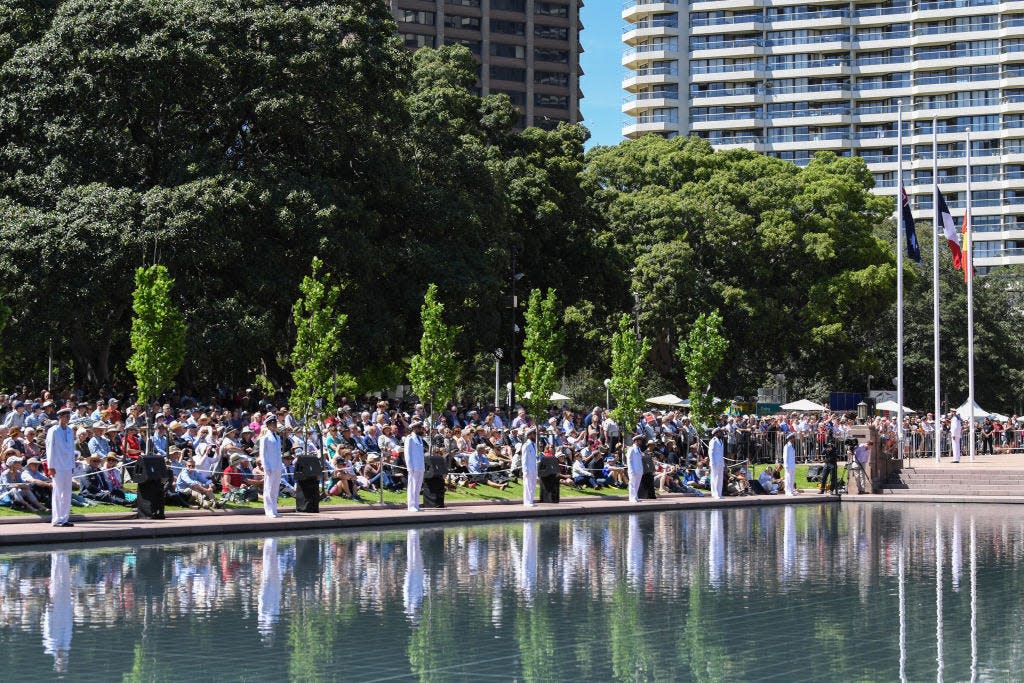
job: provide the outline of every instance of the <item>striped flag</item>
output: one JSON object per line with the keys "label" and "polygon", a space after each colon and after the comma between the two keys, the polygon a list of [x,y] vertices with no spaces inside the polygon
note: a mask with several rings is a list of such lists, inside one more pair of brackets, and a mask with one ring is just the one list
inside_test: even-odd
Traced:
{"label": "striped flag", "polygon": [[938,219],[938,224],[942,226],[943,233],[947,241],[950,251],[954,269],[960,270],[964,269],[960,238],[953,218],[946,202],[937,185],[934,186],[934,204]]}

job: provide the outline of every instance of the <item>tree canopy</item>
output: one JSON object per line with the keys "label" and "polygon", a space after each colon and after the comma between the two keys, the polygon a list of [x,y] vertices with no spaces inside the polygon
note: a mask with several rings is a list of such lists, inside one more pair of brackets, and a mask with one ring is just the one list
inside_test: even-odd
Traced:
{"label": "tree canopy", "polygon": [[[684,390],[675,350],[702,312],[718,309],[729,348],[711,389],[717,396],[750,395],[770,376],[785,373],[788,383],[858,390],[867,376],[890,372],[895,269],[891,199],[871,193],[873,180],[863,160],[820,152],[805,168],[746,150],[714,151],[705,139],[647,137],[583,153],[588,134],[583,125],[515,131],[518,112],[506,95],[475,95],[478,64],[465,46],[405,51],[385,3],[359,0],[137,0],[0,0],[0,275],[3,279],[0,381],[26,381],[45,373],[44,348],[51,338],[63,380],[97,384],[129,380],[132,274],[140,263],[161,263],[179,284],[171,294],[187,325],[186,354],[177,382],[189,387],[239,386],[265,375],[287,388],[293,302],[314,257],[346,287],[336,306],[349,319],[339,337],[353,381],[362,392],[390,388],[403,379],[420,340],[420,295],[431,282],[451,324],[466,332],[455,339],[456,395],[485,401],[493,389],[483,355],[505,346],[512,326],[508,266],[515,248],[525,289],[559,292],[557,322],[565,375],[592,374],[594,395],[609,372],[608,341],[628,311],[650,344],[651,381]],[[991,399],[1005,402],[1018,390],[1021,340],[1007,287],[979,278],[979,386],[1011,382]],[[908,378],[930,387],[918,350],[909,350]],[[908,337],[925,339],[930,317],[908,312]],[[960,386],[960,348],[950,344],[950,381]],[[957,291],[951,289],[944,326],[956,321]],[[908,265],[908,291],[924,294]]]}

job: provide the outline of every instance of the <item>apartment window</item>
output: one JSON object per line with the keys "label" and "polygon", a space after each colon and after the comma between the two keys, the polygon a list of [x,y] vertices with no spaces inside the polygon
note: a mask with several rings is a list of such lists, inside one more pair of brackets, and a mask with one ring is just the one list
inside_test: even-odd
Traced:
{"label": "apartment window", "polygon": [[444,23],[446,28],[469,30],[480,30],[481,26],[481,19],[478,17],[474,17],[459,15],[446,15]]}
{"label": "apartment window", "polygon": [[567,5],[553,2],[537,2],[535,5],[535,14],[539,15],[557,17],[567,18],[569,14],[569,9]]}
{"label": "apartment window", "polygon": [[540,39],[544,39],[564,41],[568,40],[568,28],[543,25],[538,24],[534,26],[534,36]]}
{"label": "apartment window", "polygon": [[537,61],[560,63],[569,64],[569,52],[566,50],[559,50],[544,48],[535,48],[534,52],[534,56]]}
{"label": "apartment window", "polygon": [[435,13],[427,11],[404,9],[399,20],[405,23],[419,24],[424,25],[435,25]]}
{"label": "apartment window", "polygon": [[434,37],[427,35],[411,33],[402,33],[401,36],[406,47],[417,49],[423,47],[434,47]]}
{"label": "apartment window", "polygon": [[521,36],[525,36],[525,23],[521,22],[495,19],[490,19],[490,29],[492,33]]}
{"label": "apartment window", "polygon": [[544,71],[534,71],[534,83],[540,85],[544,85],[562,87],[569,87],[569,74],[565,73]]}
{"label": "apartment window", "polygon": [[534,105],[540,107],[568,110],[569,106],[569,97],[566,95],[557,95],[536,93],[534,96]]}
{"label": "apartment window", "polygon": [[492,91],[492,94],[503,94],[509,97],[512,103],[520,107],[525,107],[526,103],[526,96],[525,92],[519,91],[497,89]]}
{"label": "apartment window", "polygon": [[526,4],[525,0],[491,0],[490,7],[493,10],[499,10],[521,12],[525,12]]}
{"label": "apartment window", "polygon": [[482,45],[481,41],[461,38],[446,37],[444,41],[446,45],[462,45],[466,47],[474,54],[479,56],[481,53]]}
{"label": "apartment window", "polygon": [[489,71],[491,79],[507,81],[525,82],[526,78],[526,70],[522,68],[507,67],[492,65]]}
{"label": "apartment window", "polygon": [[460,6],[477,8],[481,7],[481,0],[446,0],[446,4]]}
{"label": "apartment window", "polygon": [[518,59],[525,59],[525,46],[492,42],[490,45],[490,53],[492,56]]}

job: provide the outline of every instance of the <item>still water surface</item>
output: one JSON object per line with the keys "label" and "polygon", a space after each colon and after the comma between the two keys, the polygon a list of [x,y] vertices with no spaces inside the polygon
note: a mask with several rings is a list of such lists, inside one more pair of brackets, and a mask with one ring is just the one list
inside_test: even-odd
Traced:
{"label": "still water surface", "polygon": [[0,676],[3,680],[164,681],[582,681],[1021,680],[1024,675],[1024,516],[1018,506],[830,505],[671,512],[465,526],[91,548],[0,555]]}

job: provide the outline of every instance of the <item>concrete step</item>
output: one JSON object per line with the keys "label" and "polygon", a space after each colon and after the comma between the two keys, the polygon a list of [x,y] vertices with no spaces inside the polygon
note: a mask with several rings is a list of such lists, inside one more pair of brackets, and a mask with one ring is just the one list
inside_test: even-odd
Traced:
{"label": "concrete step", "polygon": [[1017,489],[1013,490],[1001,489],[994,490],[986,489],[978,489],[974,490],[968,489],[914,489],[884,488],[883,493],[888,494],[926,496],[976,496],[980,497],[989,496],[997,497],[1001,496],[1012,497],[1019,497],[1024,495],[1024,491]]}
{"label": "concrete step", "polygon": [[893,479],[909,483],[920,484],[942,484],[971,483],[988,482],[1004,484],[1024,485],[1024,479],[1020,478],[986,477],[982,478],[976,477],[964,477],[960,478],[948,477],[925,477],[907,476],[893,477]]}

